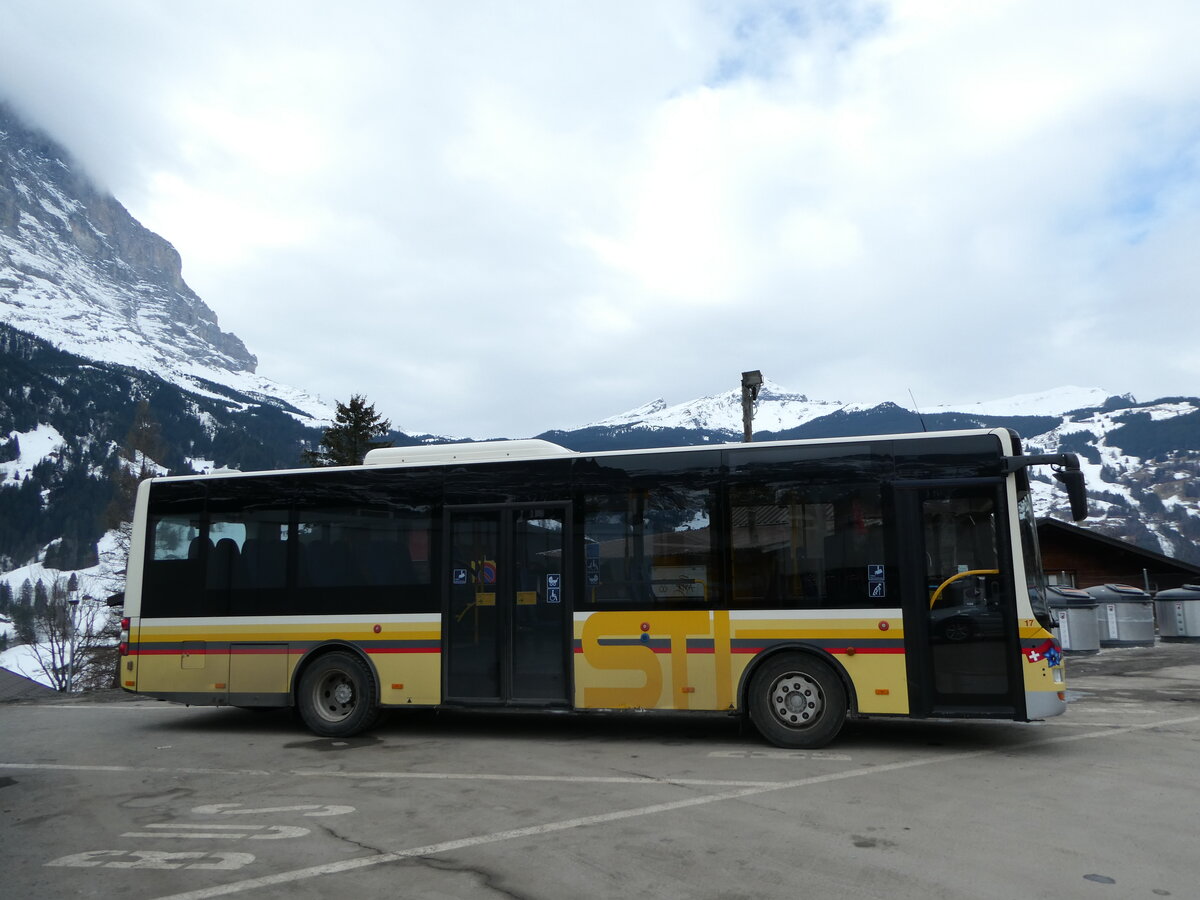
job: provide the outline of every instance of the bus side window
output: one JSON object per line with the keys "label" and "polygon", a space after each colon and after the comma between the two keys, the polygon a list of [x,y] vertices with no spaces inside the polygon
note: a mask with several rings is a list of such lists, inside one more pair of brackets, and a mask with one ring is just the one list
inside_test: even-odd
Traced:
{"label": "bus side window", "polygon": [[428,509],[339,507],[301,512],[297,529],[297,583],[292,598],[298,612],[317,611],[335,595],[341,609],[351,613],[436,611],[439,599],[432,590],[429,551],[432,523]]}
{"label": "bus side window", "polygon": [[735,608],[799,609],[880,607],[888,605],[887,592],[868,576],[870,566],[885,566],[880,488],[876,484],[823,485],[771,478],[737,484],[730,489],[730,533],[733,595],[731,605]]}
{"label": "bus side window", "polygon": [[253,615],[281,614],[287,610],[286,590],[288,561],[289,513],[286,508],[239,513],[217,513],[210,520],[209,535],[216,540],[206,572],[206,604],[212,611],[208,614]]}
{"label": "bus side window", "polygon": [[145,574],[146,586],[144,593],[143,616],[168,615],[166,605],[170,605],[170,615],[181,605],[193,614],[200,612],[201,595],[200,586],[203,582],[204,565],[211,549],[211,542],[202,536],[199,515],[171,515],[158,518],[151,523],[152,540],[151,551]]}
{"label": "bus side window", "polygon": [[712,490],[665,481],[648,490],[634,488],[621,495],[585,495],[585,605],[614,607],[655,605],[671,608],[710,606],[719,601],[718,571],[712,549]]}
{"label": "bus side window", "polygon": [[[833,502],[832,533],[825,539],[824,560],[826,568],[825,606],[836,608],[885,607],[889,605],[885,587],[879,596],[873,596],[872,590],[881,590],[875,586],[886,582],[872,582],[867,570],[877,565],[885,565],[882,515],[879,487],[873,486],[847,486]],[[893,595],[890,602],[894,606],[898,602]]]}
{"label": "bus side window", "polygon": [[824,589],[824,542],[832,512],[828,503],[805,502],[791,490],[777,491],[754,486],[732,489],[730,527],[732,554],[733,606],[737,608],[814,608],[822,605]]}

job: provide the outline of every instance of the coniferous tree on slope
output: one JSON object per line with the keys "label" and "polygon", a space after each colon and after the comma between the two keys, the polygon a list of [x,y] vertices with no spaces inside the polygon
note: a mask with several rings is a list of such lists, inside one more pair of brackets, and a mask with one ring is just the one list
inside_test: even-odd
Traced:
{"label": "coniferous tree on slope", "polygon": [[353,394],[347,404],[338,402],[334,424],[325,431],[320,444],[316,450],[306,450],[303,454],[304,461],[311,466],[360,465],[369,450],[391,446],[391,442],[380,441],[391,429],[391,422],[376,413],[374,404],[368,404],[364,395]]}

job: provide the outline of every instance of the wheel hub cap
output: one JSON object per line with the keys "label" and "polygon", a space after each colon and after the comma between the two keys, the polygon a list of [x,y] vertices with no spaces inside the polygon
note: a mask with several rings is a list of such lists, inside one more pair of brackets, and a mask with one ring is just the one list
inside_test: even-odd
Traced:
{"label": "wheel hub cap", "polygon": [[771,706],[779,721],[789,727],[803,727],[813,724],[820,716],[823,709],[824,702],[818,686],[812,679],[801,673],[789,673],[776,680],[771,690]]}

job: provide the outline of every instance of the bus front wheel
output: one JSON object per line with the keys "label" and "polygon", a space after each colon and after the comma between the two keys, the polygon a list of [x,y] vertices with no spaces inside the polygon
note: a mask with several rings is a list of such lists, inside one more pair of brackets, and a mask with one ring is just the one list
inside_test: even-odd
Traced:
{"label": "bus front wheel", "polygon": [[765,739],[779,747],[816,749],[827,745],[839,733],[847,714],[847,694],[841,680],[829,665],[814,657],[799,653],[786,653],[766,660],[754,675],[750,685],[749,709],[752,721]]}
{"label": "bus front wheel", "polygon": [[379,714],[374,698],[374,682],[370,671],[364,662],[352,653],[333,652],[320,657],[305,670],[301,679],[297,699],[298,711],[306,726],[317,735],[331,737],[345,737],[357,734],[371,727]]}

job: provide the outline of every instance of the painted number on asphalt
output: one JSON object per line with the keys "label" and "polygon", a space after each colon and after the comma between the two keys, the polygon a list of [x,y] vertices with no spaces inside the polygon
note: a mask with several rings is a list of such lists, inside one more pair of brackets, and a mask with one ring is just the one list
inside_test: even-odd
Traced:
{"label": "painted number on asphalt", "polygon": [[178,869],[205,870],[237,870],[253,862],[255,858],[252,854],[233,852],[171,852],[147,850],[95,850],[62,857],[45,864],[52,867],[63,867],[173,870]]}
{"label": "painted number on asphalt", "polygon": [[[44,865],[51,867],[178,870],[231,870],[243,868],[256,860],[250,853],[193,851],[173,852],[153,850],[93,850],[57,858]],[[217,822],[202,824],[171,822],[147,824],[141,830],[122,833],[121,838],[140,838],[191,840],[277,840],[297,838],[310,834],[310,829],[291,825],[239,825]],[[314,804],[260,808],[246,808],[240,803],[220,803],[199,806],[192,809],[192,814],[225,816],[250,814],[269,815],[292,812],[308,817],[341,815],[354,812],[354,806]]]}

